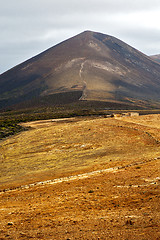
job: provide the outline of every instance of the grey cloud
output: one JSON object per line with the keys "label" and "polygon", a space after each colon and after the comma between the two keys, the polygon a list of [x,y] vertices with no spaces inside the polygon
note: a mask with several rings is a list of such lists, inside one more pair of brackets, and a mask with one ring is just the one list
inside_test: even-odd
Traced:
{"label": "grey cloud", "polygon": [[139,11],[149,9],[149,10],[154,9],[160,8],[159,0],[131,0],[87,0],[89,1],[83,0],[79,1],[79,0],[36,0],[30,0],[26,1],[18,0],[11,1],[9,0],[5,0],[5,2],[1,0],[1,5],[0,12],[1,16],[7,14],[11,16],[18,17],[24,17],[25,14],[34,18],[38,16],[42,16],[41,17],[49,15],[53,16],[58,14],[66,14],[75,12],[79,12],[83,13],[88,12],[104,12],[113,13],[133,11]]}
{"label": "grey cloud", "polygon": [[159,54],[160,52],[160,34],[159,30],[153,29],[139,28],[135,28],[129,29],[122,29],[121,32],[121,36],[125,42],[126,42],[131,45],[131,46],[136,48],[144,53],[148,55],[157,54]]}
{"label": "grey cloud", "polygon": [[[87,29],[105,33],[117,37],[144,52],[148,54],[157,51],[156,53],[160,52],[159,34],[160,28],[156,29],[153,21],[153,26],[146,28],[145,24],[145,19],[143,19],[143,13],[147,11],[152,16],[154,12],[160,10],[160,0],[99,0],[46,0],[30,0],[26,1],[18,0],[10,1],[12,0],[0,0],[0,30],[1,34],[0,43],[0,73],[14,65],[21,62],[30,57],[58,43]],[[142,14],[142,17],[139,22],[135,22],[136,13]]]}

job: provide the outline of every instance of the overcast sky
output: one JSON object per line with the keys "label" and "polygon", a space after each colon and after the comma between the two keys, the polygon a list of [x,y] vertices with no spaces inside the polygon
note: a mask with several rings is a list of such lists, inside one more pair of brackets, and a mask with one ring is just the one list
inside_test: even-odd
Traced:
{"label": "overcast sky", "polygon": [[160,54],[160,0],[29,0],[25,1],[21,0],[0,0],[0,73],[1,73],[41,52],[52,46],[85,30],[90,30],[100,32],[114,36],[133,46],[147,55]]}

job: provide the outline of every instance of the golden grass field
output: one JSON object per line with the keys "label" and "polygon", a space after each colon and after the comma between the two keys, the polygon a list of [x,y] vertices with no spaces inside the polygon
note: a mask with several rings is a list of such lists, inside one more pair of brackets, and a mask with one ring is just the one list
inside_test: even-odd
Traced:
{"label": "golden grass field", "polygon": [[[111,118],[93,117],[82,117],[69,119],[49,120],[23,123],[23,126],[31,126],[30,130],[1,141],[0,150],[0,212],[1,216],[0,229],[0,239],[118,239],[136,239],[140,240],[159,239],[160,235],[159,221],[160,201],[159,183],[160,179],[160,114],[135,117]],[[61,182],[33,186],[20,188],[19,186],[61,178]],[[111,169],[86,176],[88,178],[81,179],[82,174],[105,169]],[[78,174],[77,178],[63,181],[64,177],[74,176]]]}

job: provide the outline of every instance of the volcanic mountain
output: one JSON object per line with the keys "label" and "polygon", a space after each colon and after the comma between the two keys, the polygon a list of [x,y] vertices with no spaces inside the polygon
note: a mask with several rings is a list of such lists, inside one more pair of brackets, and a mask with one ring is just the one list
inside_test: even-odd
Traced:
{"label": "volcanic mountain", "polygon": [[151,55],[150,57],[154,60],[160,63],[160,54],[156,54],[158,55]]}
{"label": "volcanic mountain", "polygon": [[149,107],[151,106],[160,107],[160,64],[155,62],[149,57],[116,38],[111,36],[95,32],[86,31],[57,45],[28,60],[6,72],[0,75],[0,107],[3,108],[15,104],[29,101],[34,104],[36,98],[39,104],[43,102],[43,99],[52,99],[53,104],[70,102],[78,100],[81,101],[85,100],[90,101],[100,101],[136,105]]}

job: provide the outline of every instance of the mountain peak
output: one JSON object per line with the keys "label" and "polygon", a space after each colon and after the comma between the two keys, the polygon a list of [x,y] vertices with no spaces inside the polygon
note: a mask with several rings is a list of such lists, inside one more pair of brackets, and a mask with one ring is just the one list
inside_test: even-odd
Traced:
{"label": "mountain peak", "polygon": [[77,100],[96,101],[100,101],[129,104],[131,105],[160,106],[160,65],[150,59],[145,55],[115,37],[100,33],[87,30],[45,51],[8,71],[0,76],[0,107],[8,106],[26,101],[32,102],[35,97],[41,102],[43,98],[49,96],[53,99],[53,104],[57,103],[55,99],[61,99],[64,104],[68,101],[66,96],[71,96],[70,100],[73,101],[73,95],[77,97]]}
{"label": "mountain peak", "polygon": [[86,30],[81,33],[79,34],[90,34],[94,33],[94,32],[90,30]]}

